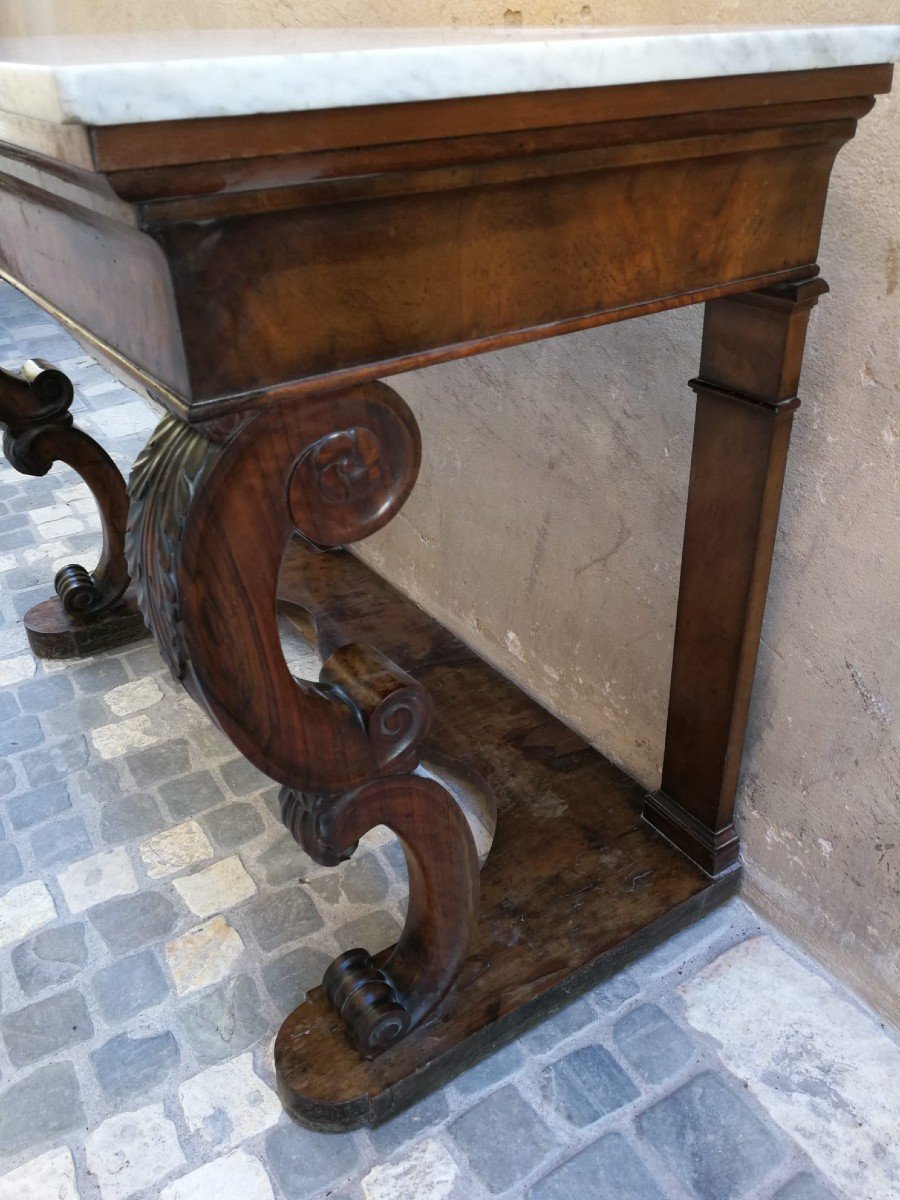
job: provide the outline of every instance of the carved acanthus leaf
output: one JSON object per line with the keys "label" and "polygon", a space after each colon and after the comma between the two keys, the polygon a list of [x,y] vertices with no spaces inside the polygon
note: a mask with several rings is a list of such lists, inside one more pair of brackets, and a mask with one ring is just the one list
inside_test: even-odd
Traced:
{"label": "carved acanthus leaf", "polygon": [[218,456],[220,449],[195,429],[172,415],[166,415],[135,462],[129,481],[130,510],[126,539],[126,552],[140,610],[175,678],[182,680],[185,667],[185,656],[181,640],[178,589],[178,570],[181,542],[188,510],[203,476]]}

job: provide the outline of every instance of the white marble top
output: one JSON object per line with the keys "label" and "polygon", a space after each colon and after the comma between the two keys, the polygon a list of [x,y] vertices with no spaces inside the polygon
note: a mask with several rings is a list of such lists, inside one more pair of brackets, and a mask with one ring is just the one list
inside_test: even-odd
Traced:
{"label": "white marble top", "polygon": [[800,27],[696,27],[359,30],[232,31],[139,36],[0,38],[0,111],[60,123],[99,125],[353,106],[891,62],[900,57],[900,25]]}

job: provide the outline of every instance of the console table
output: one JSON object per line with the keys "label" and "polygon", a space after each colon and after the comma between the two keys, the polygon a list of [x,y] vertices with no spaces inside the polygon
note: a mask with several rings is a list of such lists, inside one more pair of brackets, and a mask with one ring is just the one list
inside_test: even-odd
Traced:
{"label": "console table", "polygon": [[[79,470],[98,498],[105,530],[103,557],[93,571],[73,563],[26,622],[36,653],[82,653],[135,636],[145,619],[174,675],[250,760],[280,784],[284,823],[318,863],[339,864],[371,827],[384,823],[401,838],[409,870],[409,916],[397,947],[377,955],[350,946],[283,1026],[274,1049],[280,1094],[290,1113],[320,1130],[379,1123],[722,900],[738,883],[734,801],[809,311],[827,289],[815,261],[834,156],[890,82],[900,26],[762,30],[459,30],[5,40],[0,47],[0,249],[1,274],[59,318],[82,343],[161,407],[163,415],[126,487],[106,454],[71,422],[72,386],[52,363],[30,362],[0,378],[4,451],[19,470],[40,475],[61,459]],[[662,784],[651,796],[342,548],[382,527],[402,506],[416,480],[421,442],[413,414],[385,377],[443,361],[701,301],[705,306],[695,426]],[[278,608],[325,656],[318,680],[293,679],[279,641]],[[473,831],[486,838],[497,837],[482,869]]]}

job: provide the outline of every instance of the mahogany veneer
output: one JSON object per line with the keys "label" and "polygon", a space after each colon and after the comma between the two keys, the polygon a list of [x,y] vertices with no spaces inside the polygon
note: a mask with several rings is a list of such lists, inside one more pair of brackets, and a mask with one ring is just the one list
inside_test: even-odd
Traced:
{"label": "mahogany veneer", "polygon": [[481,905],[471,945],[452,991],[405,1040],[372,1061],[361,1060],[348,1041],[335,1037],[335,1015],[323,988],[316,988],[285,1022],[274,1047],[280,1094],[288,1110],[304,1123],[323,1130],[345,1129],[385,1120],[659,943],[736,892],[739,875],[732,869],[711,880],[641,821],[642,788],[356,559],[344,552],[313,557],[298,543],[286,558],[279,591],[314,615],[322,648],[374,637],[395,662],[429,688],[435,711],[431,730],[422,747],[425,758],[436,750],[465,760],[480,773],[498,800],[497,836],[481,875]]}
{"label": "mahogany veneer", "polygon": [[[876,65],[324,111],[82,129],[9,118],[0,152],[0,270],[168,412],[134,467],[125,544],[137,601],[173,673],[250,760],[280,783],[284,823],[317,862],[339,863],[373,824],[386,824],[401,837],[409,872],[409,914],[399,945],[379,956],[349,947],[284,1025],[275,1049],[279,1088],[290,1112],[320,1129],[379,1122],[729,894],[738,881],[734,801],[809,311],[825,289],[815,262],[834,155],[891,80],[891,66]],[[369,535],[393,517],[415,484],[421,449],[414,415],[382,378],[411,368],[700,301],[706,302],[696,419],[662,786],[650,796],[347,554],[320,553]],[[66,404],[44,403],[29,372],[0,379],[0,420],[9,428],[6,451],[21,470],[42,470],[63,456],[90,479],[106,518],[110,551],[92,577],[80,567],[63,583],[84,598],[81,635],[96,639],[129,578],[122,555],[124,492],[114,468],[71,425]],[[314,628],[325,660],[318,681],[293,680],[284,661],[276,619],[279,594],[300,626]],[[470,820],[490,828],[499,811],[495,844],[481,873]]]}

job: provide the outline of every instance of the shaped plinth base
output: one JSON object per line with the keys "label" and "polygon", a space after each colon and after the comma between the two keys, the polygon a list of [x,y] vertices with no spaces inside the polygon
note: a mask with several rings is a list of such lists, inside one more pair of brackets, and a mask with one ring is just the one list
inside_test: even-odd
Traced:
{"label": "shaped plinth base", "polygon": [[[402,1041],[371,1061],[364,1061],[353,1047],[322,986],[314,989],[282,1025],[274,1050],[279,1093],[290,1115],[315,1130],[338,1131],[384,1122],[734,894],[738,871],[711,879],[640,819],[645,791],[354,558],[340,551],[311,559],[302,551],[290,550],[282,575],[280,595],[308,609],[314,615],[321,642],[371,641],[424,684],[434,701],[435,718],[426,744],[466,762],[482,774],[499,801],[497,836],[482,872],[480,915],[469,957],[444,1001]],[[376,967],[388,955],[375,955]]]}
{"label": "shaped plinth base", "polygon": [[94,619],[81,620],[66,613],[59,598],[53,597],[32,607],[25,615],[24,622],[30,647],[38,658],[59,659],[89,656],[99,652],[150,636],[138,609],[133,593],[129,588],[119,606]]}

